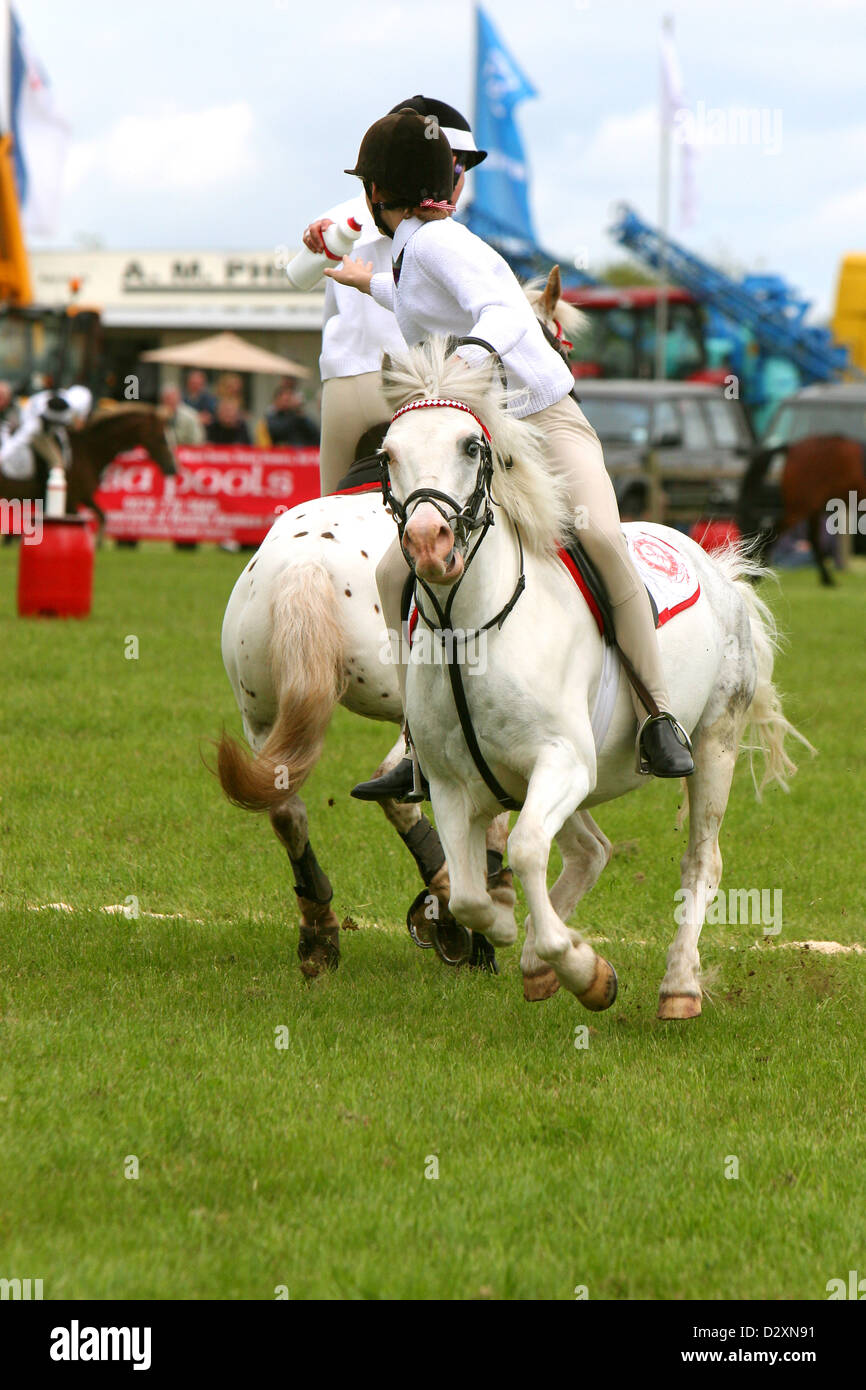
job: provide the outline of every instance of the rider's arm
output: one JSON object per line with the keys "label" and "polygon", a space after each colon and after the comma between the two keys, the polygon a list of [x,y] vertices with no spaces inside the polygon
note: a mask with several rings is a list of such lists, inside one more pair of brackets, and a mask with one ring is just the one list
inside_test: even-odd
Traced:
{"label": "rider's arm", "polygon": [[[448,230],[436,235],[446,224],[432,223],[428,227],[437,229],[433,236],[427,235],[427,227],[416,238],[416,265],[433,287],[441,286],[453,297],[472,320],[471,336],[479,337],[490,343],[502,357],[511,352],[524,336],[532,322],[532,314],[518,282],[503,260],[491,257],[490,249],[478,238],[452,237]],[[459,355],[470,361],[484,358],[484,349],[466,347],[459,350]]]}
{"label": "rider's arm", "polygon": [[383,271],[372,275],[369,286],[369,292],[374,301],[382,307],[393,312],[394,306],[393,298],[394,292],[394,282],[392,273]]}

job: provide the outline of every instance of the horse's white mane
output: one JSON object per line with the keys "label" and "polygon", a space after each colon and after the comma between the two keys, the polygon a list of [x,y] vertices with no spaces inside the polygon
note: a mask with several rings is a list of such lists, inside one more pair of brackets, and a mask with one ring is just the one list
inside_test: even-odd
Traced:
{"label": "horse's white mane", "polygon": [[[458,357],[446,353],[447,339],[433,337],[401,354],[384,354],[382,376],[384,393],[392,413],[412,401],[423,399],[456,399],[469,407],[489,430],[495,465],[491,492],[495,500],[519,528],[527,549],[538,553],[557,548],[570,522],[570,507],[565,483],[547,466],[543,432],[524,419],[519,419],[505,408],[525,394],[521,391],[506,391],[501,382],[496,364],[489,360],[471,368]],[[419,429],[424,429],[421,415],[417,415]]]}

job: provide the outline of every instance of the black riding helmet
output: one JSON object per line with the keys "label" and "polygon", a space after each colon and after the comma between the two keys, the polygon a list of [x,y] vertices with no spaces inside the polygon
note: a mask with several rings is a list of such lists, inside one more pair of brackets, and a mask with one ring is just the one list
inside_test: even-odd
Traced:
{"label": "black riding helmet", "polygon": [[413,109],[423,116],[435,118],[448,141],[454,154],[458,156],[465,169],[469,169],[481,163],[487,156],[487,151],[478,149],[468,120],[454,107],[446,103],[418,94],[392,107],[390,112],[394,113],[406,108]]}
{"label": "black riding helmet", "polygon": [[344,172],[361,177],[369,197],[373,182],[389,194],[389,201],[376,204],[374,209],[377,225],[390,236],[379,215],[382,208],[415,207],[427,199],[437,202],[450,200],[454,185],[453,157],[451,147],[438,124],[431,125],[417,112],[409,108],[387,115],[374,123],[364,135],[355,167]]}

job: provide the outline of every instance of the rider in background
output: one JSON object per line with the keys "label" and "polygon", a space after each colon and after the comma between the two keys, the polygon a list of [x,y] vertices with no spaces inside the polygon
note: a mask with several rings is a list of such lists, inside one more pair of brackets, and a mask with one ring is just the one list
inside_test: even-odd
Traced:
{"label": "rider in background", "polygon": [[[383,351],[402,351],[406,345],[392,311],[367,296],[362,297],[333,279],[328,280],[325,297],[320,373],[323,384],[320,459],[320,484],[322,496],[333,492],[352,466],[359,437],[374,426],[386,424],[390,415],[381,390],[380,374]],[[377,271],[391,274],[391,231],[381,223],[378,213],[359,195],[337,206],[309,226],[303,234],[304,246],[319,254],[325,249],[321,234],[332,222],[351,216],[361,223],[362,231],[355,244],[355,254]],[[465,171],[485,160],[487,152],[478,150],[468,121],[456,109],[446,103],[418,95],[392,108],[393,113],[407,107],[441,127],[452,150],[454,174],[452,202],[456,205],[465,183]]]}
{"label": "rider in background", "polygon": [[35,477],[37,456],[49,467],[68,467],[69,455],[66,434],[68,430],[81,428],[89,416],[94,400],[89,389],[82,385],[74,385],[68,388],[43,390],[31,396],[21,409],[20,422],[16,430],[0,442],[0,468],[7,476],[21,480]]}
{"label": "rider in background", "polygon": [[[453,164],[447,137],[431,138],[423,119],[408,109],[382,118],[366,131],[353,172],[362,179],[369,208],[391,234],[392,267],[376,274],[372,265],[347,256],[324,274],[371,297],[384,308],[393,308],[404,338],[412,346],[430,335],[476,336],[491,345],[503,363],[511,388],[523,388],[524,397],[513,404],[514,413],[533,422],[545,435],[550,465],[568,480],[572,504],[587,517],[578,539],[604,582],[613,613],[617,641],[658,710],[650,715],[633,689],[641,771],[664,777],[688,776],[694,769],[688,737],[672,715],[649,598],[632,563],[622,531],[616,499],[597,436],[571,395],[573,381],[569,368],[547,342],[517,280],[502,256],[452,218]],[[376,571],[386,629],[399,633],[407,561],[396,538]],[[353,790],[362,800],[408,795],[414,782],[410,757],[391,772]],[[467,344],[458,351],[469,363],[485,359],[485,349]],[[397,663],[402,694],[405,686],[405,668]]]}

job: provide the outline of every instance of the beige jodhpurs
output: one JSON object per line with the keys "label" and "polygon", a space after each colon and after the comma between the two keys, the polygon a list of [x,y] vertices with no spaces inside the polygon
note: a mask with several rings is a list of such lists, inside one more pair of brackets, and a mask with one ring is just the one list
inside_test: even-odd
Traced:
{"label": "beige jodhpurs", "polygon": [[333,492],[354,461],[356,447],[361,436],[375,425],[389,421],[391,413],[382,394],[380,373],[376,371],[347,377],[330,378],[324,382],[322,390],[320,464],[320,488],[323,496]]}
{"label": "beige jodhpurs", "polygon": [[[551,467],[568,479],[573,507],[580,510],[579,540],[603,579],[613,611],[617,641],[662,711],[670,709],[650,601],[633,565],[622,532],[614,489],[604,464],[602,449],[598,437],[575,401],[568,396],[556,404],[526,418],[543,430]],[[388,631],[400,632],[400,604],[408,567],[397,540],[381,559],[375,575]],[[630,686],[636,716],[641,724],[648,713]],[[398,662],[398,677],[402,696],[405,690],[406,666]]]}

